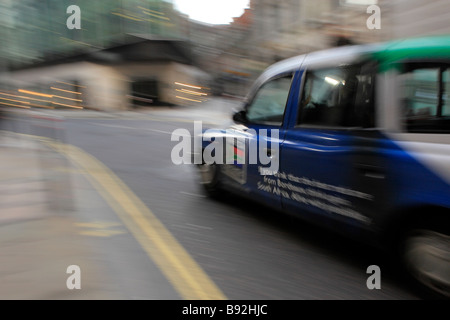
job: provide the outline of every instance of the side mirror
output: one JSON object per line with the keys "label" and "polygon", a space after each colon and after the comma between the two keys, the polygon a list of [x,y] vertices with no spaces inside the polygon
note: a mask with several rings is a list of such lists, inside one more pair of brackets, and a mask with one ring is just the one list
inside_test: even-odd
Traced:
{"label": "side mirror", "polygon": [[246,111],[244,109],[233,114],[233,120],[238,123],[244,124],[248,122],[246,115]]}

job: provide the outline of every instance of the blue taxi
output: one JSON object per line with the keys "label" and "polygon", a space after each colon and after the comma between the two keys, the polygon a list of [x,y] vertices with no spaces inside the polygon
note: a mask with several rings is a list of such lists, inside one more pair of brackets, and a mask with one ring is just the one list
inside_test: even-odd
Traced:
{"label": "blue taxi", "polygon": [[259,76],[249,93],[242,109],[233,115],[233,126],[207,131],[203,134],[200,153],[204,156],[198,167],[203,187],[207,193],[214,196],[228,190],[352,237],[391,249],[395,248],[399,260],[417,284],[440,297],[450,298],[450,36],[438,36],[419,39],[407,39],[378,44],[339,47],[290,58],[272,65]]}

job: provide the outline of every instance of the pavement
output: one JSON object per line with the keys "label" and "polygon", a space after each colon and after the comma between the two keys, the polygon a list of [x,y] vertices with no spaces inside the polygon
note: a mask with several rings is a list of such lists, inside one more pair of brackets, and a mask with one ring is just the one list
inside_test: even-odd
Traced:
{"label": "pavement", "polygon": [[[22,110],[16,110],[8,113],[8,121],[2,123],[0,136],[0,300],[99,300],[122,299],[120,292],[111,283],[103,264],[99,260],[90,244],[90,239],[80,232],[79,226],[87,212],[94,210],[107,212],[112,211],[89,182],[80,174],[76,174],[78,168],[61,154],[45,143],[45,138],[64,143],[64,119],[75,118],[138,119],[146,116],[163,121],[174,117],[173,108],[177,109],[176,116],[189,122],[201,118],[213,123],[229,119],[235,105],[234,101],[220,99],[202,107],[146,108],[117,112],[103,112],[88,110]],[[80,275],[81,289],[68,289],[68,281],[76,274],[67,269],[73,265],[80,266]]]}
{"label": "pavement", "polygon": [[[55,111],[37,110],[15,111],[9,114],[11,121],[3,122],[0,134],[0,300],[99,300],[122,299],[120,292],[113,286],[98,258],[88,243],[89,239],[79,231],[80,218],[93,208],[107,212],[112,209],[104,205],[101,197],[88,181],[73,173],[79,169],[60,153],[51,148],[40,136],[64,142],[63,122],[65,118],[115,118],[119,119],[149,117],[163,121],[173,116],[173,108],[146,108],[130,111],[115,112],[81,111]],[[231,113],[240,105],[231,100],[222,99],[201,108],[191,108],[177,107],[177,117],[190,121],[198,119],[200,114],[202,119],[209,119],[209,123],[220,122],[230,118]],[[73,265],[81,266],[81,289],[68,289],[68,282],[74,274],[67,269]]]}
{"label": "pavement", "polygon": [[[74,188],[93,188],[87,185],[79,185],[79,181],[75,184],[70,179],[71,164],[59,154],[37,139],[31,136],[0,130],[0,300],[93,300],[120,299],[120,295],[104,284],[108,282],[100,266],[95,260],[95,254],[91,251],[86,238],[79,233],[76,226],[77,197]],[[72,265],[84,266],[79,272],[81,289],[69,289],[69,285],[78,283],[74,279],[77,273],[67,269]]]}

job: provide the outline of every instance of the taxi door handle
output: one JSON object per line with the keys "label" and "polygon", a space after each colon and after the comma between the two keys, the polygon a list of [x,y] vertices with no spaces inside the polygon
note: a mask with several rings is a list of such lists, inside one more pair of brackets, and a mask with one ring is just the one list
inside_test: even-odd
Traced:
{"label": "taxi door handle", "polygon": [[271,149],[273,148],[264,148],[264,151],[268,158],[269,157],[271,158],[276,155],[276,151],[274,150]]}
{"label": "taxi door handle", "polygon": [[385,173],[383,169],[381,167],[373,165],[358,163],[356,163],[355,166],[363,176],[365,176],[369,178],[381,179],[385,179]]}

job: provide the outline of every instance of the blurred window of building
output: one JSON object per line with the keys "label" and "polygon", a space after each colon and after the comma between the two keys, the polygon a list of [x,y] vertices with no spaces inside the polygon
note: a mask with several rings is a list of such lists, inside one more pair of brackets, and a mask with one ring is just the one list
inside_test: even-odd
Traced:
{"label": "blurred window of building", "polygon": [[132,83],[132,102],[134,106],[146,106],[153,105],[157,101],[158,97],[158,83],[157,79],[138,79]]}

